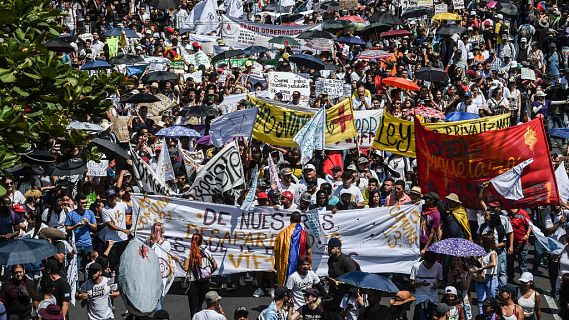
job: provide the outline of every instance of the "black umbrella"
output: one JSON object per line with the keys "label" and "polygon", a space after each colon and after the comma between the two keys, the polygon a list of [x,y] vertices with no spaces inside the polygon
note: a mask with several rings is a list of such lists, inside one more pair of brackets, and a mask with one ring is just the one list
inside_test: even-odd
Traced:
{"label": "black umbrella", "polygon": [[466,32],[466,28],[462,27],[463,26],[452,24],[454,25],[446,25],[444,26],[435,33],[438,35],[446,35],[451,36],[455,34],[458,34]]}
{"label": "black umbrella", "polygon": [[178,74],[172,72],[162,71],[157,71],[148,74],[144,76],[142,80],[143,82],[164,81],[178,81],[180,78]]}
{"label": "black umbrella", "polygon": [[57,253],[55,246],[48,241],[39,239],[23,238],[24,239],[10,240],[5,242],[0,245],[0,265],[10,265],[23,264],[37,262],[54,255]]}
{"label": "black umbrella", "polygon": [[214,64],[219,61],[227,59],[231,59],[231,58],[239,56],[244,55],[244,51],[240,49],[236,49],[238,50],[227,50],[220,53],[215,56],[211,59],[211,64]]}
{"label": "black umbrella", "polygon": [[13,176],[27,176],[42,175],[45,171],[41,166],[37,165],[30,166],[24,165],[16,165],[15,167],[7,169],[6,172]]}
{"label": "black umbrella", "polygon": [[445,82],[449,80],[448,74],[442,69],[433,67],[423,67],[415,72],[415,78],[418,79],[425,81],[434,82]]}
{"label": "black umbrella", "polygon": [[367,20],[373,23],[374,22],[379,22],[387,25],[391,25],[393,26],[398,25],[402,25],[403,21],[399,18],[387,12],[382,12],[375,14]]}
{"label": "black umbrella", "polygon": [[344,29],[350,26],[351,23],[349,21],[335,20],[327,20],[323,21],[322,26],[321,26],[323,30],[335,30]]}
{"label": "black umbrella", "polygon": [[403,19],[407,19],[421,17],[432,13],[434,12],[430,9],[425,7],[411,7],[406,10],[401,14],[401,18]]}
{"label": "black umbrella", "polygon": [[119,102],[126,103],[150,103],[162,101],[159,98],[151,94],[142,93],[138,93],[138,94],[131,95],[131,96],[125,99],[123,99]]}
{"label": "black umbrella", "polygon": [[294,22],[304,17],[304,15],[300,14],[285,14],[287,15],[282,15],[278,18],[281,23]]}
{"label": "black umbrella", "polygon": [[290,61],[300,66],[304,66],[313,69],[317,70],[321,70],[325,69],[325,65],[323,61],[322,61],[318,58],[314,56],[305,54],[294,54],[289,57],[289,61]]}
{"label": "black umbrella", "polygon": [[312,39],[316,38],[331,39],[335,39],[335,38],[331,33],[324,31],[314,30],[310,30],[302,33],[298,35],[297,39]]}
{"label": "black umbrella", "polygon": [[515,16],[518,14],[518,10],[517,6],[511,3],[505,2],[504,2],[497,4],[496,8],[498,10],[497,11],[509,16]]}
{"label": "black umbrella", "polygon": [[150,6],[159,9],[167,10],[168,9],[176,8],[178,5],[178,1],[174,0],[152,0],[147,4]]}
{"label": "black umbrella", "polygon": [[114,143],[108,140],[99,138],[96,138],[91,141],[93,145],[96,145],[100,151],[107,154],[108,153],[116,155],[126,160],[130,160],[130,156],[127,151],[117,144]]}
{"label": "black umbrella", "polygon": [[203,118],[211,116],[218,116],[218,110],[212,107],[201,105],[203,106],[193,107],[189,108],[182,111],[182,116],[187,117],[192,117]]}
{"label": "black umbrella", "polygon": [[269,51],[269,49],[265,47],[261,46],[251,46],[244,49],[243,48],[243,53],[246,55],[252,55]]}
{"label": "black umbrella", "polygon": [[56,161],[53,157],[50,151],[46,149],[36,149],[30,153],[24,154],[25,159],[26,157],[28,161],[33,163],[35,162],[44,163],[52,163]]}
{"label": "black umbrella", "polygon": [[67,53],[75,51],[75,48],[65,41],[61,39],[57,38],[55,38],[46,42],[45,44],[48,49],[52,51],[59,52],[63,52]]}
{"label": "black umbrella", "polygon": [[382,22],[376,22],[367,26],[361,30],[359,31],[362,33],[370,33],[374,32],[378,33],[389,30],[393,27],[392,26],[384,23]]}
{"label": "black umbrella", "polygon": [[333,1],[326,1],[328,2],[324,2],[317,4],[317,10],[332,11],[338,11],[342,10],[342,9],[339,2]]}
{"label": "black umbrella", "polygon": [[79,158],[72,158],[62,163],[55,165],[53,172],[50,174],[53,176],[70,176],[80,174],[85,171],[86,163],[83,159]]}
{"label": "black umbrella", "polygon": [[145,60],[141,57],[136,55],[125,54],[121,54],[110,59],[109,62],[110,63],[114,65],[121,64],[126,64],[128,65],[133,64],[144,61]]}

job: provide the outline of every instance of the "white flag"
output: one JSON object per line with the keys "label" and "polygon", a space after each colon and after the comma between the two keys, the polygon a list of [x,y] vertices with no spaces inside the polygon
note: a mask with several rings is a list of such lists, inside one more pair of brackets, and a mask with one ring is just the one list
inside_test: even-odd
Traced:
{"label": "white flag", "polygon": [[189,31],[193,31],[193,33],[204,35],[214,31],[218,29],[220,23],[220,19],[217,15],[218,6],[216,0],[205,0],[195,5],[187,19],[182,24],[180,32],[183,33]]}
{"label": "white flag", "polygon": [[310,161],[313,155],[314,150],[323,150],[325,143],[325,135],[326,113],[325,108],[321,108],[310,121],[305,124],[294,137],[294,141],[298,144],[301,152],[301,162],[303,166]]}
{"label": "white flag", "polygon": [[175,180],[175,176],[173,171],[173,167],[171,161],[168,149],[168,146],[164,138],[162,141],[162,147],[161,152],[159,156],[157,165],[156,169],[156,173],[159,179],[160,179],[164,182],[171,180]]}
{"label": "white flag", "polygon": [[276,185],[277,189],[281,194],[283,192],[282,187],[278,171],[271,156],[269,154],[268,161],[268,170],[269,168],[270,181],[271,185]]}
{"label": "white flag", "polygon": [[232,142],[220,151],[199,170],[189,192],[190,198],[199,201],[211,202],[214,196],[220,196],[225,192],[234,188],[244,183],[244,173],[238,146],[236,142]]}
{"label": "white flag", "polygon": [[564,162],[561,162],[558,167],[555,171],[555,175],[557,182],[558,189],[560,197],[563,202],[567,202],[569,199],[569,177],[565,168]]}
{"label": "white flag", "polygon": [[244,12],[243,9],[243,5],[241,0],[225,0],[224,2],[225,10],[226,14],[231,17],[236,18],[240,18],[242,17]]}
{"label": "white flag", "polygon": [[552,253],[556,255],[560,254],[565,247],[565,246],[555,239],[551,237],[547,237],[543,232],[530,221],[528,221],[532,228],[532,231],[537,241],[544,247],[547,252]]}
{"label": "white flag", "polygon": [[222,146],[227,139],[234,137],[243,137],[250,138],[255,122],[258,108],[245,109],[222,115],[212,121],[210,127],[209,131],[213,145],[218,148]]}
{"label": "white flag", "polygon": [[525,167],[533,162],[533,158],[530,158],[515,166],[509,170],[490,180],[496,191],[505,198],[512,200],[518,200],[524,197],[523,191],[521,183],[521,176],[522,172]]}
{"label": "white flag", "polygon": [[252,210],[254,206],[254,202],[256,194],[257,185],[259,172],[258,171],[258,167],[256,164],[254,171],[252,175],[250,188],[241,206],[242,211],[243,210],[248,211]]}

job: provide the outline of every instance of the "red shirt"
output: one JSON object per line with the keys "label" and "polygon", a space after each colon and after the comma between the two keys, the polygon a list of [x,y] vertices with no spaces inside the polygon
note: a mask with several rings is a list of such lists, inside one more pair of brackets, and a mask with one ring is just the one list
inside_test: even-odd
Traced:
{"label": "red shirt", "polygon": [[510,213],[509,216],[513,230],[514,238],[514,242],[517,244],[521,244],[528,240],[523,240],[529,228],[529,222],[530,218],[526,211],[518,208],[518,212],[514,213],[515,214]]}

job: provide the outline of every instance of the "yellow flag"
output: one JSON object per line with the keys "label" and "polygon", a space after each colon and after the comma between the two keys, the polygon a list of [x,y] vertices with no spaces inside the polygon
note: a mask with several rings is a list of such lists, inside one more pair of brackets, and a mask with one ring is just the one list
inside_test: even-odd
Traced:
{"label": "yellow flag", "polygon": [[[415,138],[414,125],[412,121],[402,120],[388,113],[384,113],[382,120],[375,137],[373,144],[374,148],[405,156],[415,158]],[[452,135],[462,135],[477,134],[482,132],[506,128],[510,126],[510,114],[503,114],[494,116],[462,121],[448,122],[426,123],[425,127],[436,132]]]}
{"label": "yellow flag", "polygon": [[[259,108],[253,131],[252,137],[257,140],[278,146],[291,147],[297,146],[293,139],[299,130],[313,117],[317,110],[315,109],[292,107],[288,108],[286,106],[276,105],[248,95],[248,100]],[[326,110],[327,123],[326,126],[326,143],[329,144],[355,137],[357,133],[356,132],[353,113],[349,99],[346,99]]]}

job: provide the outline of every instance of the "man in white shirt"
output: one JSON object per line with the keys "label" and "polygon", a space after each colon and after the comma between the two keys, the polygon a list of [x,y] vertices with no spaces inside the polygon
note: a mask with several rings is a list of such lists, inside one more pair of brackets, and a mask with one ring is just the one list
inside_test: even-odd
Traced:
{"label": "man in white shirt", "polygon": [[433,310],[433,305],[439,302],[437,289],[443,280],[442,273],[442,265],[436,261],[436,256],[433,252],[427,251],[423,257],[423,261],[416,264],[412,267],[410,277],[412,284],[415,288],[416,298],[415,315],[415,319],[420,320],[427,320],[432,318],[428,311]]}
{"label": "man in white shirt", "polygon": [[[311,260],[306,256],[299,265],[297,270],[287,279],[286,284],[287,289],[291,290],[293,295],[294,310],[297,310],[305,304],[304,294],[304,290],[314,287],[317,285],[319,286],[320,280],[316,273],[310,269],[311,265]],[[319,290],[320,291],[324,288],[320,287]]]}
{"label": "man in white shirt", "polygon": [[326,182],[324,179],[317,177],[316,169],[314,165],[309,163],[303,169],[303,178],[299,181],[298,186],[297,194],[295,195],[295,199],[299,199],[302,193],[308,190],[308,186],[309,182],[313,182],[317,184],[317,189],[320,189],[321,184]]}
{"label": "man in white shirt", "polygon": [[205,300],[207,307],[206,309],[200,311],[193,316],[192,320],[225,320],[226,318],[222,307],[220,303],[221,298],[216,291],[208,291],[205,296]]}
{"label": "man in white shirt", "polygon": [[118,195],[112,187],[105,192],[105,196],[107,203],[104,208],[102,214],[103,221],[106,225],[106,227],[99,235],[100,238],[105,241],[112,241],[114,244],[109,254],[109,263],[111,267],[118,267],[119,260],[120,256],[126,247],[128,237],[130,234],[130,230],[126,229],[126,215],[130,210],[125,203],[117,201]]}
{"label": "man in white shirt", "polygon": [[111,300],[119,296],[119,293],[116,289],[115,285],[109,283],[109,279],[103,276],[102,275],[102,266],[98,263],[92,263],[88,268],[89,279],[84,283],[76,294],[77,299],[87,300],[88,305],[87,310],[89,320],[111,319],[114,318]]}
{"label": "man in white shirt", "polygon": [[342,173],[342,184],[334,191],[333,195],[339,198],[342,190],[346,190],[353,196],[352,198],[358,207],[359,208],[363,208],[365,204],[364,203],[364,199],[360,189],[357,186],[353,185],[353,174],[351,170],[347,170]]}

